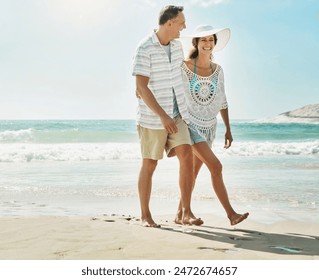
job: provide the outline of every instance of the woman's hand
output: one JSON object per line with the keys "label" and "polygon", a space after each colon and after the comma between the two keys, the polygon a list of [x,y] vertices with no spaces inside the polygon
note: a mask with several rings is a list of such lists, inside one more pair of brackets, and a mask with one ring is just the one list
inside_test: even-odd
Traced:
{"label": "woman's hand", "polygon": [[224,148],[229,149],[227,148],[231,147],[231,145],[233,141],[232,135],[230,131],[226,131],[225,136],[225,143]]}

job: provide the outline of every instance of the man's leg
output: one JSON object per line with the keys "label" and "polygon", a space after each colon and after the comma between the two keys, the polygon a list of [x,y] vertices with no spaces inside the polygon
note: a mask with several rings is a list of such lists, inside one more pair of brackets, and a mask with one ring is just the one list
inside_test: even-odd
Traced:
{"label": "man's leg", "polygon": [[155,223],[153,219],[149,208],[149,204],[151,195],[152,185],[152,180],[153,174],[156,168],[158,160],[162,159],[166,141],[167,141],[167,133],[164,129],[162,130],[155,130],[142,127],[138,125],[138,130],[140,141],[142,158],[143,158],[138,180],[138,188],[140,201],[141,213],[141,218],[143,226],[154,227],[161,227]]}
{"label": "man's leg", "polygon": [[191,224],[200,225],[203,223],[201,219],[197,219],[193,214],[191,210],[191,197],[193,186],[193,156],[191,146],[186,144],[175,147],[175,152],[179,160],[180,166],[179,181],[181,194],[182,218],[181,224]]}
{"label": "man's leg", "polygon": [[142,165],[140,171],[138,182],[138,188],[140,201],[141,211],[141,217],[142,223],[144,226],[151,227],[158,227],[160,226],[156,224],[152,218],[151,213],[149,208],[149,204],[151,195],[152,185],[152,177],[157,165],[157,160],[147,159],[143,159]]}
{"label": "man's leg", "polygon": [[[193,154],[193,181],[192,190],[193,192],[197,176],[203,164],[204,163],[200,160]],[[182,224],[182,204],[181,199],[180,201],[175,219],[175,223],[178,224]],[[195,218],[194,214],[193,216],[192,214],[192,218]],[[205,221],[202,221],[202,225],[204,222]]]}

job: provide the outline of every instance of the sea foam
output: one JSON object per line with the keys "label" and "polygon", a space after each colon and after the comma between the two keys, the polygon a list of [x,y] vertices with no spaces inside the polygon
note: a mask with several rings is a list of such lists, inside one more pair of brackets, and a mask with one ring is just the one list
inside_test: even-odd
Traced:
{"label": "sea foam", "polygon": [[27,142],[31,141],[33,137],[32,135],[34,130],[31,128],[27,129],[15,130],[7,130],[0,132],[0,143],[23,142]]}
{"label": "sea foam", "polygon": [[[0,162],[16,162],[49,161],[92,161],[125,160],[134,160],[141,159],[139,143],[73,143],[45,144],[23,143],[15,143],[5,144],[0,144]],[[223,144],[218,142],[214,144],[213,149],[217,156],[258,156],[281,155],[301,155],[305,156],[310,155],[315,156],[319,156],[319,141],[310,141],[308,142],[296,142],[284,143],[262,142],[243,142],[235,143],[227,150],[223,148]]]}

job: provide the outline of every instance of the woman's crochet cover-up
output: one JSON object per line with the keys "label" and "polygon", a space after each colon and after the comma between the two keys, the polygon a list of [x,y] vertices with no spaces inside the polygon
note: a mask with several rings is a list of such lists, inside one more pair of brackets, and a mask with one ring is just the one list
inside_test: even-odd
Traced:
{"label": "woman's crochet cover-up", "polygon": [[183,82],[185,90],[187,106],[190,116],[190,122],[189,127],[201,135],[208,141],[213,141],[215,137],[217,122],[216,117],[220,110],[228,108],[228,106],[224,88],[224,76],[223,71],[220,65],[218,65],[213,73],[208,77],[201,76],[193,72],[183,62],[182,66]]}

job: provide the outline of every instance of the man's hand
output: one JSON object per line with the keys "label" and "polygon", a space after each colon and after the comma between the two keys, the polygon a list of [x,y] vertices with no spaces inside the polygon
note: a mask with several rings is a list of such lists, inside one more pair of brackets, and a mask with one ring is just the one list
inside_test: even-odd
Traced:
{"label": "man's hand", "polygon": [[160,117],[162,123],[164,127],[168,133],[173,134],[178,132],[178,129],[173,119],[167,115],[164,115]]}

